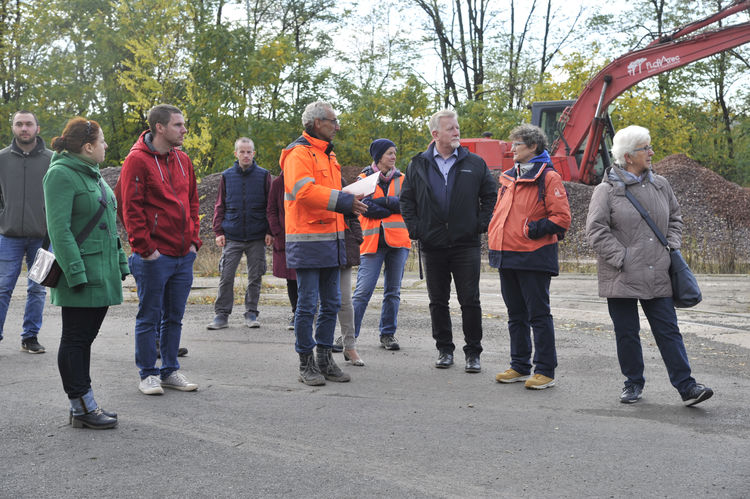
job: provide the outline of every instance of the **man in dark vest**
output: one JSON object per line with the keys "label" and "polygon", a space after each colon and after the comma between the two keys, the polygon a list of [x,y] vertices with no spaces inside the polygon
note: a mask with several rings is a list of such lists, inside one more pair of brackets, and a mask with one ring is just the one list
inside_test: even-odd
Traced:
{"label": "man in dark vest", "polygon": [[[42,180],[48,168],[52,153],[38,134],[40,130],[36,117],[31,111],[19,110],[12,117],[12,128],[13,138],[10,145],[0,151],[0,341],[3,337],[3,328],[11,297],[24,261],[30,268],[38,249],[42,246],[46,231]],[[33,354],[44,353],[45,349],[38,341],[37,336],[41,326],[46,293],[44,287],[28,279],[26,301],[21,336],[21,351]]]}
{"label": "man in dark vest", "polygon": [[265,247],[273,243],[266,217],[266,210],[271,181],[271,177],[268,171],[258,166],[254,159],[255,153],[253,140],[242,136],[236,141],[234,154],[237,159],[232,167],[222,173],[215,205],[213,228],[216,235],[216,244],[223,249],[219,265],[220,279],[218,294],[215,304],[215,317],[206,329],[214,330],[228,328],[228,317],[231,313],[234,299],[234,281],[237,268],[243,254],[247,257],[248,286],[245,295],[245,326],[252,328],[260,328],[258,304],[262,278],[266,271]]}

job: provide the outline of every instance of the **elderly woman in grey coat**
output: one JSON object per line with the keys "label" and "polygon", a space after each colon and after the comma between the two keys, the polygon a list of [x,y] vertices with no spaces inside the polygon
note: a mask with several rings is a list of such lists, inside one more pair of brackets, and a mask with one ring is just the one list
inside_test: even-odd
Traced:
{"label": "elderly woman in grey coat", "polygon": [[684,343],[678,327],[669,274],[670,258],[668,251],[661,243],[633,205],[625,196],[626,189],[639,201],[667,239],[671,248],[680,249],[683,222],[679,205],[668,181],[651,170],[651,159],[653,152],[649,130],[638,126],[628,126],[615,135],[612,148],[615,164],[608,169],[601,184],[596,187],[591,199],[586,225],[587,240],[598,256],[598,273],[599,295],[607,298],[608,308],[614,326],[620,369],[626,379],[620,398],[621,403],[636,403],[641,397],[645,382],[643,357],[639,336],[640,325],[637,306],[639,302],[648,321],[668,372],[671,384],[679,391],[685,406],[692,406],[713,396],[711,389],[696,382],[692,376]]}

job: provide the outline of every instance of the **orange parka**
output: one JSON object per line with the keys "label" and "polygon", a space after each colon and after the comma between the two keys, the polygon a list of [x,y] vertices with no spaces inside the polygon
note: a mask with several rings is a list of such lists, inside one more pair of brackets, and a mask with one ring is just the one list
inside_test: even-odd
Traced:
{"label": "orange parka", "polygon": [[536,165],[523,175],[518,177],[518,168],[514,167],[502,173],[499,178],[500,187],[497,200],[488,231],[488,240],[490,263],[491,267],[548,272],[553,275],[557,275],[559,271],[558,260],[558,240],[563,237],[571,222],[570,209],[566,192],[559,174],[551,168],[549,157],[546,151],[530,161]]}

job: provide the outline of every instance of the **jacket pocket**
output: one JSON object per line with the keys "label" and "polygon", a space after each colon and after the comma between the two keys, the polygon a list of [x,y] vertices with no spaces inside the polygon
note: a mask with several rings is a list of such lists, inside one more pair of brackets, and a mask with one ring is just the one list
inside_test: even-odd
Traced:
{"label": "jacket pocket", "polygon": [[83,261],[87,280],[87,286],[101,286],[104,278],[104,269],[103,242],[99,240],[93,240],[89,241],[84,241],[80,249],[81,257]]}

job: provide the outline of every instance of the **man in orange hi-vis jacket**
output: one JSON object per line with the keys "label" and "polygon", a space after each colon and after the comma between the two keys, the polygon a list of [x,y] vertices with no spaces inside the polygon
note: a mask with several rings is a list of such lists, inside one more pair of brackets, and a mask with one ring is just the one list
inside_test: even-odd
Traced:
{"label": "man in orange hi-vis jacket", "polygon": [[[279,164],[284,173],[286,253],[287,267],[296,269],[298,285],[298,301],[295,316],[295,349],[300,357],[299,381],[312,386],[325,384],[325,380],[340,382],[350,381],[350,377],[336,365],[331,355],[337,314],[340,307],[339,267],[346,263],[344,213],[362,214],[368,208],[358,197],[341,191],[341,168],[336,159],[331,142],[339,129],[339,124],[332,106],[325,102],[318,101],[308,105],[302,115],[303,134],[282,151]],[[312,330],[314,317],[320,300],[320,304],[314,339]],[[317,345],[317,359],[312,354]]]}

